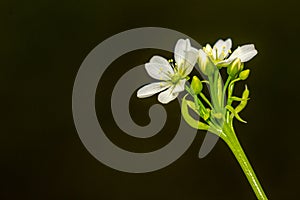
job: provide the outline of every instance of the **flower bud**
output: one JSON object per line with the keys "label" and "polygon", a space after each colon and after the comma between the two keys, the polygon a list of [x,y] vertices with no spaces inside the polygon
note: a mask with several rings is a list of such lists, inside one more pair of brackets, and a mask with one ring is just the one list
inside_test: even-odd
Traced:
{"label": "flower bud", "polygon": [[197,76],[193,76],[191,84],[191,88],[193,91],[195,95],[200,94],[201,90],[202,92],[203,87],[202,83]]}
{"label": "flower bud", "polygon": [[246,80],[248,78],[250,71],[249,69],[245,70],[244,70],[240,72],[239,77],[241,80]]}
{"label": "flower bud", "polygon": [[202,73],[207,76],[212,75],[215,69],[217,68],[210,59],[205,52],[201,49],[199,51],[199,56],[198,61],[199,67]]}
{"label": "flower bud", "polygon": [[235,78],[238,73],[239,75],[239,72],[243,69],[244,65],[238,57],[237,59],[236,59],[228,66],[227,71],[228,75],[232,77],[233,78]]}

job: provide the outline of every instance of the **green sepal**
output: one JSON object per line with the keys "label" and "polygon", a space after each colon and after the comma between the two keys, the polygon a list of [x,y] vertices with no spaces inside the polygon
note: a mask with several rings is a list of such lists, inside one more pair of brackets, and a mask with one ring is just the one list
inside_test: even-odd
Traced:
{"label": "green sepal", "polygon": [[246,121],[241,118],[233,107],[229,105],[227,105],[226,108],[227,109],[234,115],[235,118],[236,116],[236,119],[244,123],[248,123]]}
{"label": "green sepal", "polygon": [[202,122],[196,120],[192,117],[189,114],[188,109],[189,105],[188,107],[188,101],[186,100],[186,96],[188,95],[185,95],[182,100],[182,104],[181,109],[182,115],[186,122],[192,127],[199,130],[208,130],[209,128],[210,127],[206,124]]}
{"label": "green sepal", "polygon": [[238,97],[233,96],[229,98],[233,101],[245,101],[246,99],[246,101],[250,99],[250,98],[245,99]]}
{"label": "green sepal", "polygon": [[242,96],[242,100],[239,105],[235,108],[235,110],[238,114],[240,112],[246,107],[249,95],[249,91],[247,87],[247,85],[245,85],[245,90],[243,92]]}

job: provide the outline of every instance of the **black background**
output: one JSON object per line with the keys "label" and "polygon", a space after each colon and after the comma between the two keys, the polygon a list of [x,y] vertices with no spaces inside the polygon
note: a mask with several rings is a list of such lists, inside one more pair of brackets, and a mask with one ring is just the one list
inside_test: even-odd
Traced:
{"label": "black background", "polygon": [[[202,44],[213,43],[219,38],[232,37],[235,49],[239,45],[253,42],[260,53],[246,65],[252,72],[247,82],[251,93],[251,99],[245,111],[241,115],[249,124],[234,123],[238,136],[266,192],[270,199],[299,199],[299,120],[299,38],[299,6],[295,0],[275,1],[134,1],[32,1],[6,1],[0,2],[1,10],[1,49],[0,85],[1,105],[1,131],[0,148],[1,156],[0,199],[176,199],[255,199],[253,192],[232,154],[224,142],[219,141],[211,153],[203,159],[198,159],[197,155],[205,133],[200,131],[194,143],[182,157],[168,167],[151,173],[141,174],[130,174],[114,170],[105,166],[90,155],[82,144],[77,134],[73,123],[71,101],[73,84],[77,71],[85,57],[94,47],[107,38],[117,33],[133,28],[151,26],[170,28],[187,34]],[[105,114],[105,120],[100,120],[104,129],[110,129],[109,136],[119,146],[137,151],[146,151],[159,148],[172,139],[177,129],[173,122],[179,120],[180,112],[177,101],[165,106],[169,114],[168,122],[160,134],[151,139],[144,141],[125,136],[114,124],[108,105],[112,88],[118,77],[132,67],[146,62],[154,53],[171,57],[169,53],[151,50],[133,52],[123,56],[111,65],[100,82],[96,97],[97,111]],[[130,108],[133,119],[140,125],[146,125],[149,120],[147,116],[148,107],[157,102],[155,97],[140,101],[133,96]]]}

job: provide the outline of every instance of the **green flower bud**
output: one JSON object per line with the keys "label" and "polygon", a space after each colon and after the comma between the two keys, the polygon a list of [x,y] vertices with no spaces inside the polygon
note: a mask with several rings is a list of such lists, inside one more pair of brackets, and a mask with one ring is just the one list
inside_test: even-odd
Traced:
{"label": "green flower bud", "polygon": [[239,75],[239,78],[242,80],[246,80],[248,77],[250,73],[250,71],[248,68],[247,70],[241,71]]}
{"label": "green flower bud", "polygon": [[243,70],[244,65],[238,57],[237,59],[236,59],[228,66],[227,71],[228,75],[232,77],[233,78],[235,78],[239,73],[239,72]]}
{"label": "green flower bud", "polygon": [[208,76],[212,75],[215,70],[216,68],[217,70],[217,68],[207,55],[201,48],[199,51],[199,56],[198,61],[199,67],[201,71],[204,75]]}
{"label": "green flower bud", "polygon": [[202,92],[203,87],[202,83],[197,76],[193,76],[191,84],[191,88],[193,91],[195,95],[200,94],[201,90]]}

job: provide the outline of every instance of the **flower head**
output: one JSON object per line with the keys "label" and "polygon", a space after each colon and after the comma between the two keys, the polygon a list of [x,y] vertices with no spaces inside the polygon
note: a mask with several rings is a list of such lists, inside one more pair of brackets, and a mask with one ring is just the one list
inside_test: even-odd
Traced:
{"label": "flower head", "polygon": [[203,46],[203,51],[207,54],[216,66],[221,67],[226,67],[233,61],[237,58],[239,58],[240,59],[242,63],[246,62],[253,58],[257,53],[257,51],[254,46],[253,44],[249,44],[239,47],[229,56],[231,52],[232,42],[230,38],[224,41],[221,39],[216,42],[213,47],[213,49],[208,43],[204,48]]}
{"label": "flower head", "polygon": [[226,39],[228,40],[224,41],[220,39],[214,45],[212,49],[210,45],[211,44],[207,44],[204,48],[203,46],[203,51],[210,57],[212,61],[216,64],[219,62],[224,60],[228,55],[231,51],[232,43],[231,39]]}
{"label": "flower head", "polygon": [[147,72],[151,77],[161,81],[157,82],[151,83],[139,89],[137,93],[137,97],[142,98],[149,97],[157,93],[161,92],[158,96],[158,100],[162,103],[166,104],[173,100],[178,96],[179,92],[183,91],[187,77],[191,72],[197,60],[198,54],[198,50],[192,47],[188,38],[187,40],[179,39],[176,44],[174,53],[175,63],[169,62],[165,58],[158,56],[153,56],[150,60],[145,66]]}

